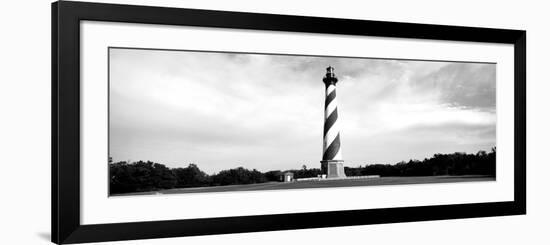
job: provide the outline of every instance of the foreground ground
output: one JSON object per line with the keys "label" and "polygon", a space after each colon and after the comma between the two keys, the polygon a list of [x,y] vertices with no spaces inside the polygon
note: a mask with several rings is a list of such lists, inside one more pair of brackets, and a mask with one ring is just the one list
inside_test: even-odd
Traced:
{"label": "foreground ground", "polygon": [[388,185],[411,184],[444,183],[479,181],[494,181],[496,177],[486,176],[467,175],[469,176],[431,176],[409,177],[384,177],[368,179],[344,179],[325,181],[282,182],[270,182],[258,184],[219,186],[171,189],[158,191],[120,194],[116,194],[115,196],[130,195],[172,194],[187,193],[221,192],[234,191],[248,191],[271,190],[289,189],[312,188],[342,187],[365,186]]}

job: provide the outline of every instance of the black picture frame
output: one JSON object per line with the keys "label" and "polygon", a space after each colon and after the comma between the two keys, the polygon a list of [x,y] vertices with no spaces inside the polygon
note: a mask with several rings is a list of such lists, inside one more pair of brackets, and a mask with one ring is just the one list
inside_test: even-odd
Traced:
{"label": "black picture frame", "polygon": [[[52,133],[51,142],[52,146],[51,173],[52,177],[51,220],[52,242],[61,244],[186,236],[297,229],[419,221],[526,214],[526,31],[514,30],[390,22],[265,14],[124,5],[62,1],[52,3]],[[87,225],[80,225],[80,55],[80,23],[84,20],[190,26],[296,32],[407,38],[514,44],[514,123],[514,201],[374,209],[230,217]]]}

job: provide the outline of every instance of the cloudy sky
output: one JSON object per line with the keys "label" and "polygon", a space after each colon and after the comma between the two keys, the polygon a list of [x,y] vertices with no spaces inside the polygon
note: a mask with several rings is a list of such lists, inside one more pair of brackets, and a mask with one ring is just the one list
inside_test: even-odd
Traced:
{"label": "cloudy sky", "polygon": [[481,150],[490,150],[496,143],[496,64],[398,60],[223,53],[122,49],[110,49],[110,153],[114,161],[126,161],[149,160],[165,164],[170,167],[182,167],[194,162],[208,174],[240,166],[261,171],[298,168],[304,165],[319,168],[322,154],[322,145],[324,102],[324,85],[322,81],[327,66],[332,65],[338,78],[337,94],[343,156],[346,167],[377,163],[396,163],[403,160],[422,159],[437,153],[465,152],[472,153]]}

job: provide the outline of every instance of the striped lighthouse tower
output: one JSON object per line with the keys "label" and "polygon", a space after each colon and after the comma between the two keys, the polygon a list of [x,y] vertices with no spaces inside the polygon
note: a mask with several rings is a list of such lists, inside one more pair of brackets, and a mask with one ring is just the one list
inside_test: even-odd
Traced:
{"label": "striped lighthouse tower", "polygon": [[340,130],[338,122],[337,104],[336,97],[336,84],[338,80],[334,73],[334,68],[330,66],[326,69],[326,74],[323,80],[326,89],[324,126],[323,145],[323,154],[321,164],[321,168],[324,174],[327,174],[327,178],[341,178],[346,177],[344,170],[340,137]]}

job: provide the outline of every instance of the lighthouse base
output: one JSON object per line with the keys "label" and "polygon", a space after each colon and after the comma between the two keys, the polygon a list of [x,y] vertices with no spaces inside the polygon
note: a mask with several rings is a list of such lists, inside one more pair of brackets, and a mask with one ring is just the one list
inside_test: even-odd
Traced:
{"label": "lighthouse base", "polygon": [[344,169],[343,160],[325,160],[321,161],[321,169],[324,174],[327,174],[327,178],[344,178],[346,177]]}

